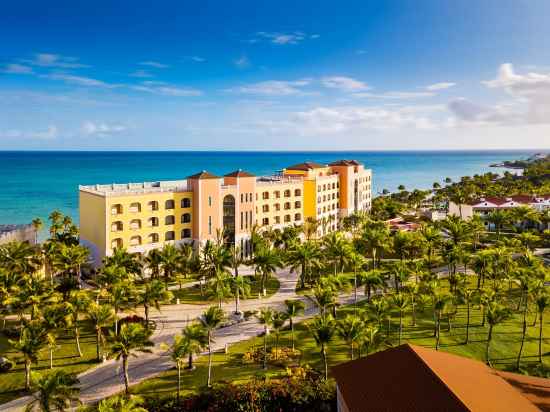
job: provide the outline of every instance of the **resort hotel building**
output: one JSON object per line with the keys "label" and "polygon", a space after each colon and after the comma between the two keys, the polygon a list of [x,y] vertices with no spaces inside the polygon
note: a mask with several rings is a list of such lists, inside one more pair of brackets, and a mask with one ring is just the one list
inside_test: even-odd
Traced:
{"label": "resort hotel building", "polygon": [[337,229],[340,219],[353,213],[370,210],[372,172],[356,160],[340,160],[326,165],[306,162],[288,167],[272,176],[257,177],[240,169],[220,177],[205,171],[189,176],[186,180],[103,185],[80,186],[80,238],[82,243],[91,249],[94,264],[99,265],[103,257],[111,255],[116,248],[125,248],[130,252],[144,253],[167,244],[191,243],[198,248],[208,240],[215,240],[219,233],[224,233],[225,242],[239,246],[244,257],[251,255],[251,231],[255,225],[261,230],[266,228],[281,229],[287,226],[303,224],[308,219],[320,220],[317,235],[321,236]]}

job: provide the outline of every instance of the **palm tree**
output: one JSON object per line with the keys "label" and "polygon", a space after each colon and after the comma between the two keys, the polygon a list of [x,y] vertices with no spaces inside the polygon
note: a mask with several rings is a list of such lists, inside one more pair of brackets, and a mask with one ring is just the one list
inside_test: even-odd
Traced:
{"label": "palm tree", "polygon": [[178,270],[181,265],[182,261],[182,256],[177,248],[174,245],[168,244],[163,247],[161,251],[161,263],[164,274],[165,284],[167,285],[169,281],[173,276],[176,271]]}
{"label": "palm tree", "polygon": [[160,273],[162,262],[162,255],[160,249],[151,249],[145,258],[145,263],[151,272],[151,279],[157,279],[160,277]]}
{"label": "palm tree", "polygon": [[354,250],[351,251],[349,258],[349,263],[352,267],[354,272],[354,310],[356,310],[357,298],[358,275],[358,271],[364,266],[366,262],[365,258]]}
{"label": "palm tree", "polygon": [[101,362],[101,345],[105,339],[103,331],[103,328],[110,326],[113,322],[115,316],[113,308],[109,305],[103,304],[99,304],[93,301],[88,305],[87,314],[88,318],[91,320],[94,326],[96,334],[96,358],[97,362]]}
{"label": "palm tree", "polygon": [[495,229],[497,240],[500,239],[500,233],[504,225],[509,222],[509,213],[506,211],[498,209],[491,211],[487,216],[487,220],[495,225]]}
{"label": "palm tree", "polygon": [[260,324],[264,326],[264,347],[263,366],[263,370],[267,369],[267,337],[269,333],[269,327],[272,325],[273,321],[274,312],[270,307],[260,309],[260,312],[256,316]]}
{"label": "palm tree", "polygon": [[190,325],[183,329],[182,335],[186,343],[186,347],[188,358],[188,363],[187,370],[194,370],[193,359],[193,355],[201,353],[208,345],[208,335],[206,330],[202,324],[195,323]]}
{"label": "palm tree", "polygon": [[115,396],[103,400],[99,403],[98,408],[98,412],[148,412],[148,410],[140,406],[144,403],[144,399],[138,396]]}
{"label": "palm tree", "polygon": [[149,324],[149,311],[151,307],[153,307],[160,311],[160,302],[170,301],[173,297],[172,293],[166,289],[164,285],[160,280],[155,279],[145,283],[144,287],[138,295],[138,304],[144,306],[145,320],[147,328]]}
{"label": "palm tree", "polygon": [[48,331],[40,321],[31,321],[24,325],[19,340],[9,340],[10,343],[16,351],[21,353],[24,359],[25,365],[25,389],[29,390],[31,386],[31,369],[32,363],[38,361],[38,354],[48,343],[47,335]]}
{"label": "palm tree", "polygon": [[129,386],[128,363],[129,357],[132,356],[137,357],[136,352],[147,353],[151,353],[150,347],[154,346],[154,344],[150,339],[152,333],[149,329],[138,323],[127,323],[122,325],[118,334],[116,334],[111,330],[109,338],[112,343],[109,355],[109,358],[115,358],[117,361],[122,359],[123,372],[124,376],[125,391],[128,396],[129,393]]}
{"label": "palm tree", "polygon": [[379,270],[372,270],[365,272],[361,273],[360,278],[361,283],[365,284],[365,294],[367,297],[367,301],[369,302],[371,298],[372,291],[379,287],[383,286],[384,282],[382,278],[382,274]]}
{"label": "palm tree", "polygon": [[436,340],[435,349],[438,350],[440,345],[441,325],[441,320],[443,311],[449,300],[449,296],[445,294],[436,291],[432,297],[433,301],[433,305],[435,324],[434,328],[436,335]]}
{"label": "palm tree", "polygon": [[58,210],[53,210],[48,217],[51,223],[51,225],[49,229],[50,237],[53,238],[57,235],[58,232],[62,230],[62,224],[63,214]]}
{"label": "palm tree", "polygon": [[113,307],[115,316],[115,333],[118,333],[118,313],[126,308],[131,307],[131,302],[135,299],[136,290],[133,283],[128,281],[124,281],[113,284],[108,292],[109,296],[109,300]]}
{"label": "palm tree", "polygon": [[352,252],[350,245],[341,232],[333,232],[326,235],[322,240],[324,256],[333,263],[334,272],[335,276],[339,268],[342,271]]}
{"label": "palm tree", "polygon": [[308,240],[306,242],[297,244],[287,252],[286,260],[290,267],[290,272],[292,273],[300,270],[300,287],[301,289],[305,288],[305,283],[311,281],[311,269],[321,267],[321,253],[317,244]]}
{"label": "palm tree", "polygon": [[545,291],[541,291],[536,295],[535,300],[536,305],[539,319],[539,336],[538,351],[538,355],[539,363],[542,363],[542,352],[543,330],[543,314],[546,309],[550,304],[550,295]]}
{"label": "palm tree", "polygon": [[269,248],[265,247],[260,247],[255,253],[253,258],[253,262],[256,267],[257,271],[261,274],[261,287],[262,293],[265,293],[265,282],[275,273],[278,268],[282,267],[282,261],[280,252],[276,249]]}
{"label": "palm tree", "polygon": [[210,292],[218,301],[218,306],[221,310],[223,301],[230,296],[231,292],[231,283],[232,277],[227,272],[218,272],[215,276],[210,279]]}
{"label": "palm tree", "polygon": [[309,326],[309,328],[313,336],[316,343],[320,348],[320,352],[324,365],[324,370],[325,380],[329,379],[328,378],[328,368],[327,351],[327,347],[333,339],[335,331],[335,322],[331,316],[317,316],[314,320]]}
{"label": "palm tree", "polygon": [[520,363],[526,335],[527,325],[527,316],[529,296],[530,292],[533,287],[533,283],[529,276],[529,274],[522,270],[518,275],[516,280],[520,287],[521,294],[520,299],[520,304],[523,300],[522,323],[522,337],[520,347],[517,358],[516,363],[516,369],[519,370]]}
{"label": "palm tree", "polygon": [[188,355],[192,356],[188,349],[188,341],[181,335],[175,334],[172,345],[163,344],[161,345],[162,349],[166,350],[169,352],[171,360],[175,363],[177,370],[177,401],[179,402],[180,397],[181,385],[181,370],[183,366],[187,359]]}
{"label": "palm tree", "polygon": [[295,348],[294,329],[294,318],[300,314],[304,313],[305,307],[304,303],[300,300],[285,300],[286,312],[287,318],[289,319],[289,323],[291,332],[291,337],[292,351],[294,352]]}
{"label": "palm tree", "polygon": [[335,295],[334,290],[330,287],[324,287],[321,285],[319,285],[314,288],[313,293],[313,299],[319,310],[322,317],[325,317],[327,308],[333,306],[335,303]]}
{"label": "palm tree", "polygon": [[69,323],[73,328],[74,333],[75,337],[75,342],[78,355],[82,358],[82,353],[80,345],[80,325],[79,321],[81,316],[84,316],[87,312],[88,307],[90,303],[90,299],[88,298],[88,294],[84,291],[75,291],[70,294],[67,304],[66,302],[69,319]]}
{"label": "palm tree", "polygon": [[235,313],[238,314],[240,313],[239,308],[240,296],[245,297],[249,295],[251,290],[250,280],[246,277],[236,275],[231,278],[231,286],[235,299]]}
{"label": "palm tree", "polygon": [[[104,266],[113,266],[118,267],[124,269],[126,273],[131,275],[138,276],[142,276],[143,264],[139,253],[129,253],[126,249],[122,248],[115,248],[112,255],[104,258]],[[153,253],[158,255],[159,251],[158,249],[153,249],[149,254]],[[149,262],[147,258],[145,258],[145,262]]]}
{"label": "palm tree", "polygon": [[350,353],[350,359],[353,360],[354,358],[354,348],[359,342],[363,335],[364,325],[360,318],[354,315],[346,315],[346,317],[336,322],[336,326],[338,335],[349,345]]}
{"label": "palm tree", "polygon": [[287,319],[287,316],[285,312],[274,311],[272,318],[272,325],[273,331],[275,335],[275,359],[278,360],[278,353],[279,343],[280,331]]}
{"label": "palm tree", "polygon": [[88,248],[80,245],[70,245],[60,244],[60,245],[54,258],[53,265],[58,271],[68,276],[74,276],[79,288],[81,285],[81,267],[89,261],[90,251]]}
{"label": "palm tree", "polygon": [[50,369],[53,369],[53,353],[57,345],[58,329],[64,326],[68,326],[70,319],[67,305],[63,304],[49,305],[42,311],[43,321],[44,325],[48,332],[47,335],[49,351],[49,355]]}
{"label": "palm tree", "polygon": [[486,345],[485,356],[487,365],[491,365],[490,360],[490,344],[492,340],[493,328],[500,323],[507,319],[509,315],[509,311],[502,305],[494,301],[492,301],[487,304],[486,313],[487,322],[489,325],[489,327]]}
{"label": "palm tree", "polygon": [[73,402],[78,402],[78,396],[80,389],[75,386],[79,384],[79,381],[75,374],[71,374],[61,370],[57,370],[45,375],[41,375],[33,372],[32,377],[32,384],[33,392],[31,396],[34,399],[26,405],[25,411],[31,412],[37,409],[43,412],[64,411],[71,408]]}
{"label": "palm tree", "polygon": [[368,326],[364,329],[363,334],[363,345],[365,346],[366,352],[365,356],[368,356],[369,354],[370,349],[376,346],[379,329],[373,326]]}
{"label": "palm tree", "polygon": [[466,318],[466,333],[465,340],[464,344],[469,344],[470,320],[471,304],[474,297],[479,293],[477,289],[470,289],[466,287],[459,288],[459,295],[462,299],[466,306],[467,311]]}
{"label": "palm tree", "polygon": [[212,353],[213,332],[216,328],[220,326],[224,318],[223,311],[218,307],[212,306],[207,309],[202,315],[200,319],[202,325],[207,332],[208,350],[209,354],[208,361],[208,373],[207,386],[210,387],[211,383],[211,375]]}
{"label": "palm tree", "polygon": [[428,268],[431,269],[432,265],[433,257],[433,253],[434,249],[438,246],[441,241],[441,232],[433,226],[429,225],[422,225],[420,231],[426,243],[427,249],[428,264]]}
{"label": "palm tree", "polygon": [[37,218],[33,219],[31,224],[35,232],[35,244],[38,244],[38,239],[40,230],[42,229],[44,224],[42,220],[40,218]]}
{"label": "palm tree", "polygon": [[389,231],[387,227],[373,226],[366,226],[361,236],[361,240],[364,244],[366,248],[370,251],[372,259],[372,269],[376,269],[377,258],[383,251],[388,249],[390,237],[389,236]]}
{"label": "palm tree", "polygon": [[400,292],[393,295],[393,302],[399,311],[399,332],[398,343],[400,346],[402,337],[403,323],[403,316],[404,312],[409,305],[409,300],[407,296]]}

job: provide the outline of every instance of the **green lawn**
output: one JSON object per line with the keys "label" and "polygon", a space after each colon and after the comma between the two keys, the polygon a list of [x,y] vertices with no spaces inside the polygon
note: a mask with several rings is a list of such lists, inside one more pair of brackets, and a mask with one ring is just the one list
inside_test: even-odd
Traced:
{"label": "green lawn", "polygon": [[[200,287],[196,286],[174,290],[170,291],[174,294],[174,299],[180,298],[180,303],[195,304],[212,304],[216,299],[210,296],[206,287],[202,293]],[[257,299],[261,288],[261,282],[259,277],[249,276],[251,283],[251,292],[248,298],[251,299]],[[280,284],[278,280],[273,276],[266,281],[266,289],[267,297],[271,296],[279,290]]]}
{"label": "green lawn", "polygon": [[[218,382],[243,382],[255,376],[276,376],[285,373],[285,365],[269,365],[268,371],[264,373],[259,364],[242,363],[241,358],[243,353],[263,345],[263,338],[258,337],[230,346],[229,354],[216,353],[213,358],[213,381]],[[464,307],[460,307],[457,315],[453,322],[451,332],[447,331],[446,321],[442,323],[441,350],[484,361],[487,327],[481,326],[481,311],[474,307],[471,312],[470,343],[464,345],[466,312]],[[519,347],[521,336],[521,316],[516,315],[494,328],[491,349],[491,358],[494,368],[513,370]],[[404,319],[403,342],[434,348],[432,309],[417,313],[417,326],[412,328],[410,312]],[[322,365],[318,350],[308,330],[307,323],[296,324],[296,346],[301,352],[300,357],[287,365],[308,363],[321,371]],[[156,378],[145,381],[134,387],[131,391],[145,395],[160,395],[174,392],[176,388],[176,370],[169,370]],[[532,327],[533,315],[529,315],[528,332],[522,358],[522,369],[532,372],[537,365],[538,341],[538,326]],[[193,393],[206,383],[207,357],[203,356],[196,361],[197,370],[183,372],[182,388],[185,394]],[[349,359],[349,349],[341,339],[335,338],[329,349],[329,363],[333,365]],[[398,336],[398,313],[393,313],[389,336],[384,325],[380,335],[383,340],[378,349],[383,349],[397,344]],[[546,369],[550,368],[550,328],[546,320],[544,326],[544,333],[547,337],[543,343],[543,362]],[[286,331],[281,334],[280,345],[290,345],[290,333]],[[348,306],[338,310],[338,318],[353,312],[353,308]],[[274,343],[274,334],[269,337],[270,348]],[[359,307],[365,307],[363,302]]]}
{"label": "green lawn", "polygon": [[[54,353],[54,368],[61,368],[68,372],[80,373],[96,365],[95,361],[96,353],[95,334],[91,326],[87,323],[83,323],[80,340],[83,357],[79,357],[77,352],[74,338],[72,333],[63,333],[58,339],[58,348]],[[0,373],[0,404],[18,397],[24,395],[24,364],[19,362],[19,355],[12,350],[7,338],[2,334],[0,334],[0,356],[8,357],[9,359],[18,361],[17,365],[13,369],[6,373]],[[49,351],[47,347],[40,353],[38,364],[32,364],[32,371],[45,372],[49,371]]]}

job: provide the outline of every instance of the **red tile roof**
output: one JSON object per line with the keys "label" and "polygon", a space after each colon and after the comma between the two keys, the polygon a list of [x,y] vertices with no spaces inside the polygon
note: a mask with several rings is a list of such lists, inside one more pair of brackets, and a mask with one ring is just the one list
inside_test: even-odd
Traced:
{"label": "red tile roof", "polygon": [[494,197],[490,196],[477,199],[469,203],[471,205],[475,205],[486,202],[494,204],[498,206],[502,205],[511,201],[513,201],[516,203],[523,204],[527,205],[531,203],[536,203],[538,199],[543,199],[547,200],[550,199],[550,195],[513,195],[515,196],[503,197]]}
{"label": "red tile roof", "polygon": [[349,160],[343,159],[341,160],[340,160],[330,163],[329,166],[358,166],[361,164],[355,160]]}
{"label": "red tile roof", "polygon": [[[477,361],[443,352],[407,344],[383,351],[358,360],[349,362],[336,366],[332,370],[345,403],[351,412],[376,411],[489,411],[509,412],[547,410],[550,397],[550,380],[542,379],[532,383],[530,389],[537,388],[537,395],[527,394],[522,384],[513,385],[498,372]],[[510,374],[519,381],[525,378],[520,375]]]}
{"label": "red tile roof", "polygon": [[203,171],[193,175],[189,176],[188,179],[220,179],[220,177],[214,175],[204,170]]}
{"label": "red tile roof", "polygon": [[286,169],[289,170],[294,170],[307,171],[315,169],[322,168],[326,167],[326,166],[313,162],[303,162],[305,163],[301,163],[287,167]]}
{"label": "red tile roof", "polygon": [[239,169],[237,170],[232,172],[225,175],[225,177],[254,177],[254,175],[245,171],[241,170],[243,169]]}

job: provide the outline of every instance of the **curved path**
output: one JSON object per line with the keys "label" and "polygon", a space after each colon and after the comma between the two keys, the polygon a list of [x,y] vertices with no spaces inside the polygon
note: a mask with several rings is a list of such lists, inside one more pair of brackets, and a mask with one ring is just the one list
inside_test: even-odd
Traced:
{"label": "curved path", "polygon": [[[161,342],[172,343],[173,337],[177,334],[190,322],[198,318],[209,305],[181,304],[179,305],[164,305],[161,312],[153,311],[149,318],[157,323],[157,327],[152,337],[155,346],[151,354],[141,354],[136,358],[131,358],[129,362],[129,373],[131,385],[156,376],[174,366],[168,355],[160,347]],[[79,375],[81,392],[79,397],[83,403],[93,403],[124,390],[124,384],[119,361],[109,360]],[[295,289],[298,278],[297,274],[284,269],[275,275],[280,283],[280,289],[269,298],[241,300],[240,311],[252,311],[268,306],[281,310],[284,306],[284,301],[288,299],[299,299],[305,302],[306,307],[305,314],[297,318],[296,322],[312,317],[317,313],[317,309],[307,297],[296,295]],[[213,351],[221,350],[226,346],[258,335],[263,332],[263,328],[254,317],[246,321],[216,330],[214,334],[215,340]],[[23,397],[7,403],[0,405],[0,411],[13,411],[22,410],[29,401],[30,397]],[[344,304],[353,303],[353,294],[339,296],[339,302]],[[223,303],[223,310],[227,313],[234,312],[234,302]],[[242,270],[243,275],[250,274],[248,270]],[[363,292],[358,292],[358,297],[363,298]]]}

